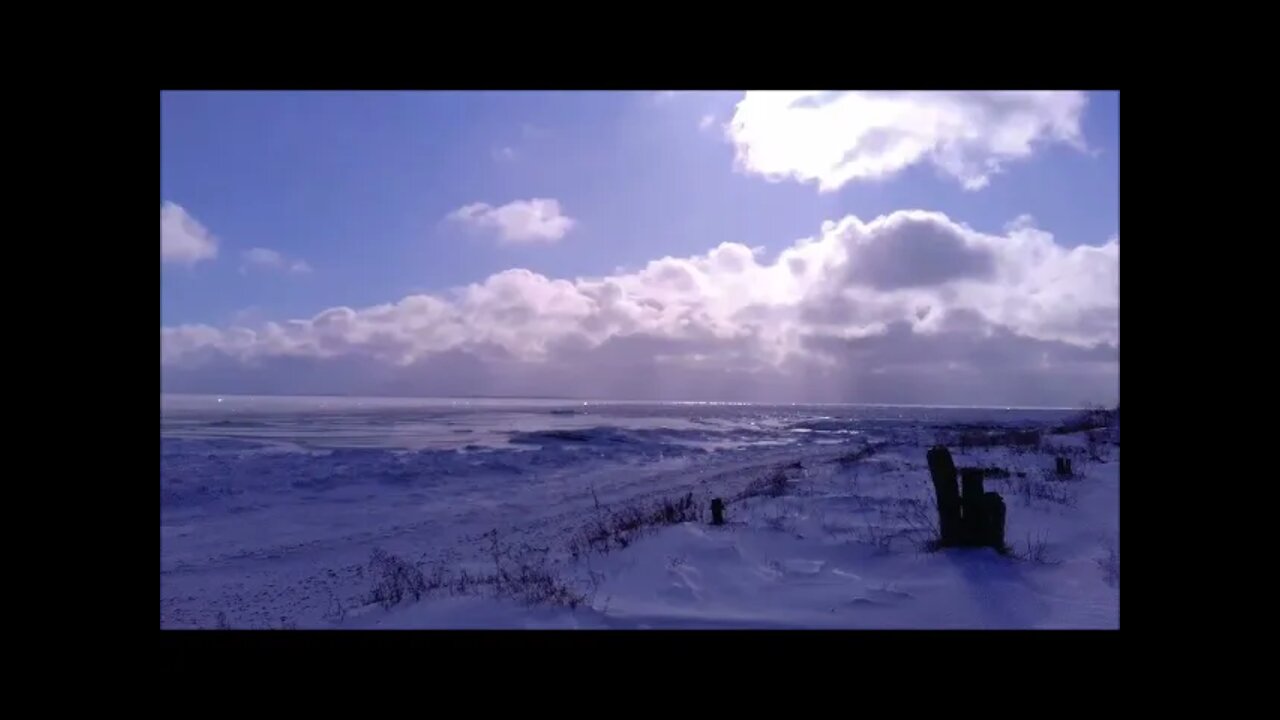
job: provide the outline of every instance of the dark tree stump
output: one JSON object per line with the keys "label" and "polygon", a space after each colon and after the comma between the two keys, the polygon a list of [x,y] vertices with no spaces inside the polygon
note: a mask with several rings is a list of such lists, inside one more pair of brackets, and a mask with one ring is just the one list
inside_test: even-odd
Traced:
{"label": "dark tree stump", "polygon": [[943,446],[936,446],[927,452],[928,464],[937,499],[939,518],[940,541],[942,546],[953,546],[961,544],[961,506],[955,466],[949,451]]}
{"label": "dark tree stump", "polygon": [[977,547],[988,546],[1003,552],[1006,510],[1003,500],[997,492],[983,492],[984,471],[980,468],[965,468],[960,471],[963,488],[962,493],[957,483],[957,471],[949,452],[944,446],[936,446],[927,452],[928,465],[937,496],[940,525],[940,545],[944,547],[959,546]]}
{"label": "dark tree stump", "polygon": [[1005,547],[1004,537],[1005,533],[1006,507],[1000,495],[995,492],[988,492],[983,496],[982,529],[982,544],[994,548],[999,551],[1003,551]]}
{"label": "dark tree stump", "polygon": [[1055,457],[1055,467],[1057,475],[1066,477],[1073,474],[1070,458],[1062,457]]}
{"label": "dark tree stump", "polygon": [[724,508],[724,504],[721,498],[715,498],[711,501],[712,521],[712,525],[724,525],[724,520],[723,514]]}
{"label": "dark tree stump", "polygon": [[979,546],[983,544],[984,526],[984,501],[983,470],[976,468],[965,468],[961,470],[962,486],[961,510],[962,516],[962,544],[969,546]]}

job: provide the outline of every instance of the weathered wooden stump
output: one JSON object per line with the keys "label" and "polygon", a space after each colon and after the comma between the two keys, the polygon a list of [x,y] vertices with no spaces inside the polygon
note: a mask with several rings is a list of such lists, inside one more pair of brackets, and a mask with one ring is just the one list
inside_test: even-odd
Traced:
{"label": "weathered wooden stump", "polygon": [[984,498],[983,473],[981,469],[975,468],[964,468],[960,470],[962,487],[961,506],[962,537],[961,544],[968,546],[981,546],[984,528],[983,515]]}
{"label": "weathered wooden stump", "polygon": [[715,498],[711,501],[712,521],[712,525],[724,525],[724,520],[723,514],[724,510],[724,504],[721,498]]}
{"label": "weathered wooden stump", "polygon": [[937,499],[941,545],[950,546],[959,545],[961,540],[961,506],[954,462],[947,448],[943,446],[936,446],[927,452],[928,464]]}
{"label": "weathered wooden stump", "polygon": [[944,446],[936,446],[927,452],[928,465],[937,497],[941,539],[941,546],[991,547],[1003,551],[1006,510],[1003,500],[998,493],[983,491],[984,471],[980,468],[963,468],[960,472],[963,491],[957,485],[957,471],[949,452]]}
{"label": "weathered wooden stump", "polygon": [[1071,476],[1073,473],[1070,458],[1062,457],[1055,457],[1055,466],[1056,474],[1060,476]]}
{"label": "weathered wooden stump", "polygon": [[981,535],[982,545],[992,547],[999,551],[1003,551],[1005,547],[1004,535],[1005,531],[1006,507],[1000,495],[995,492],[986,492],[983,497],[984,502],[982,515],[983,519]]}

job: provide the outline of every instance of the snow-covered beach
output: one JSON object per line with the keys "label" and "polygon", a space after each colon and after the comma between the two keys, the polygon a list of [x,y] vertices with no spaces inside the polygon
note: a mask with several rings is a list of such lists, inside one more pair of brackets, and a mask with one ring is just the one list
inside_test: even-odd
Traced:
{"label": "snow-covered beach", "polygon": [[[1119,627],[1119,420],[1114,412],[1085,428],[1064,427],[1079,411],[826,405],[801,406],[693,403],[604,403],[562,400],[425,400],[161,396],[161,626],[171,628],[1112,628]],[[957,465],[986,468],[986,486],[1006,499],[1008,556],[986,549],[926,550],[937,517],[924,453],[936,443],[949,447]],[[714,496],[727,501],[725,526],[712,526],[708,506]],[[1073,459],[1069,478],[1054,473],[1056,457]]]}

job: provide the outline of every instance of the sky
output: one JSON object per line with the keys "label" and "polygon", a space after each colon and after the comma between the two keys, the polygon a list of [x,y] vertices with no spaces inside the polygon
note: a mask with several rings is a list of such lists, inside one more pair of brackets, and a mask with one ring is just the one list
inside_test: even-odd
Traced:
{"label": "sky", "polygon": [[1119,401],[1119,92],[636,92],[166,92],[161,95],[161,373],[165,392],[372,395],[506,395],[628,399],[1065,406]]}

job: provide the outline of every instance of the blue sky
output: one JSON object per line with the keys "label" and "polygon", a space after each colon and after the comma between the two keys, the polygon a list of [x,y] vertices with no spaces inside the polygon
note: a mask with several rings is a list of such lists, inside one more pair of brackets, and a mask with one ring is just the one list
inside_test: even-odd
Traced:
{"label": "blue sky", "polygon": [[[814,96],[811,105],[740,93],[566,92],[247,92],[181,93],[161,97],[162,329],[190,331],[183,347],[208,345],[237,358],[306,354],[296,337],[289,350],[264,350],[265,324],[312,319],[330,308],[364,309],[420,295],[452,302],[454,290],[519,267],[551,281],[631,276],[662,257],[696,258],[725,243],[760,249],[754,261],[770,264],[801,239],[822,237],[824,224],[853,216],[863,223],[901,211],[925,210],[976,234],[960,244],[973,249],[983,237],[1014,238],[1001,247],[1021,247],[1008,224],[1020,217],[1062,252],[1114,243],[1118,266],[1119,97],[1115,92],[1004,97],[869,93],[868,97]],[[1118,346],[1118,310],[1112,333],[1083,333],[1083,320],[1063,319],[1062,301],[1038,319],[1016,319],[987,293],[950,314],[977,313],[994,326],[1040,342]],[[405,345],[402,337],[393,366],[402,368],[444,352],[472,352],[466,343]],[[204,240],[165,241],[165,203],[202,227]],[[517,215],[494,212],[508,203],[554,201],[538,210],[560,218],[533,231]],[[195,342],[192,327],[225,334],[238,325],[257,333],[233,352],[223,339]],[[316,356],[379,355],[352,330],[340,352],[316,351]],[[546,362],[540,342],[519,346],[501,342],[504,352],[526,362]],[[617,320],[615,331],[590,337],[593,349],[639,332],[629,320]],[[1119,305],[1116,297],[1101,298],[1091,285],[1078,316]],[[847,178],[828,160],[842,157],[877,169]],[[852,239],[827,264],[853,263]],[[831,290],[825,275],[814,279],[803,297]],[[847,338],[872,320],[863,317],[835,334]],[[857,303],[905,302],[903,292]],[[1063,268],[1082,268],[1079,254],[1063,256]],[[642,335],[672,338],[648,323]],[[779,301],[777,307],[800,308],[802,301]],[[840,303],[863,291],[850,286]]]}

